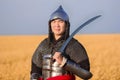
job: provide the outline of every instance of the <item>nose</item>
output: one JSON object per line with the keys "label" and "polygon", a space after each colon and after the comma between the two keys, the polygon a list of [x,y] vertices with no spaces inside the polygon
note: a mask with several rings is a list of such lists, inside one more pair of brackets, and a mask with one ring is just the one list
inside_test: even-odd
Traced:
{"label": "nose", "polygon": [[55,24],[58,25],[59,23],[60,22],[56,21]]}
{"label": "nose", "polygon": [[55,27],[59,27],[59,22],[56,22],[55,25]]}

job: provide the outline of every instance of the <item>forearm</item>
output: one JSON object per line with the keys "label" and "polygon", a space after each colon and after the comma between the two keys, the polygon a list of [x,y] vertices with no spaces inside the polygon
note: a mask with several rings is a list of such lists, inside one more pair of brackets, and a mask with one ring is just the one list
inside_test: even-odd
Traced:
{"label": "forearm", "polygon": [[64,69],[71,72],[76,75],[82,78],[83,79],[88,79],[92,77],[92,74],[87,70],[86,70],[83,68],[78,64],[73,61],[69,60],[68,59],[66,63],[63,67]]}

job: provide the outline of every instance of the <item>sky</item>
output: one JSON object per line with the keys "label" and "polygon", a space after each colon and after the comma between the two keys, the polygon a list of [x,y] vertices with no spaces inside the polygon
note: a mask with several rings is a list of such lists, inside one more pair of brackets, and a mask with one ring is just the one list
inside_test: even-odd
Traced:
{"label": "sky", "polygon": [[78,27],[86,21],[91,18],[98,15],[102,15],[102,16],[91,23],[84,27],[78,32],[81,34],[103,34],[116,33],[120,33],[120,0],[0,0],[0,35],[35,35],[44,34],[48,34],[48,22],[51,14],[52,14],[61,4],[63,8],[69,16],[71,26],[70,27],[70,33],[71,33]]}

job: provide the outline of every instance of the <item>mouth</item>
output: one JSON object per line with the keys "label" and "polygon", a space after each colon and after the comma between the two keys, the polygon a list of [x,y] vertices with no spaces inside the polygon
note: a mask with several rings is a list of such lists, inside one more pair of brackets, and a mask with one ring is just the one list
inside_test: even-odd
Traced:
{"label": "mouth", "polygon": [[55,31],[60,31],[60,29],[55,29]]}

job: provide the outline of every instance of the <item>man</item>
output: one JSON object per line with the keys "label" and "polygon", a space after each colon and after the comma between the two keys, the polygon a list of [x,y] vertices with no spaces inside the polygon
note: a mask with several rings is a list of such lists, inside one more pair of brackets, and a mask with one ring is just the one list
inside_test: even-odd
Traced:
{"label": "man", "polygon": [[[51,14],[49,21],[49,31],[48,38],[44,39],[40,44],[33,55],[32,59],[31,76],[31,80],[75,80],[75,75],[78,75],[80,68],[82,68],[88,71],[90,70],[89,58],[88,57],[85,49],[82,45],[82,44],[77,41],[76,39],[72,38],[72,39],[67,46],[64,52],[65,53],[58,52],[58,51],[62,45],[69,36],[69,32],[70,28],[69,18],[67,14],[63,9],[61,5],[56,11]],[[86,79],[88,78],[83,78]]]}

